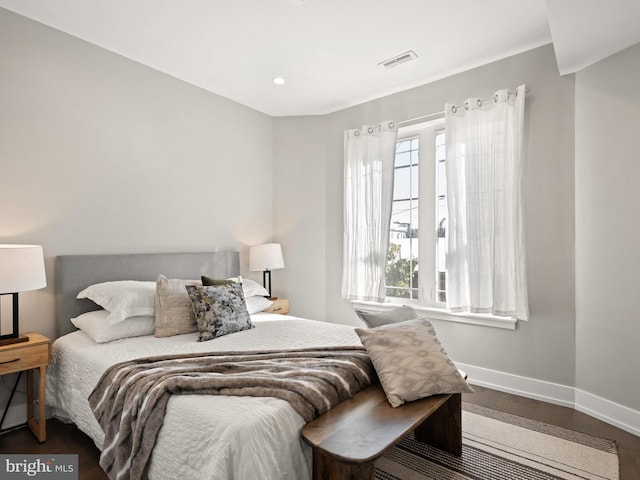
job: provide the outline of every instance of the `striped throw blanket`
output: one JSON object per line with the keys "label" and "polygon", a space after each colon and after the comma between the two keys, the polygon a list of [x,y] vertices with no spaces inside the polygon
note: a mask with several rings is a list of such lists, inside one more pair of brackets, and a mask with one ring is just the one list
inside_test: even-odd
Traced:
{"label": "striped throw blanket", "polygon": [[286,400],[308,422],[369,385],[375,375],[368,356],[362,347],[330,347],[326,348],[262,352],[226,352],[202,354],[161,356],[133,360],[112,366],[103,375],[89,397],[89,403],[105,435],[100,464],[111,480],[135,480],[144,478],[146,468],[159,431],[163,423],[167,403],[171,394],[192,394],[273,397]]}

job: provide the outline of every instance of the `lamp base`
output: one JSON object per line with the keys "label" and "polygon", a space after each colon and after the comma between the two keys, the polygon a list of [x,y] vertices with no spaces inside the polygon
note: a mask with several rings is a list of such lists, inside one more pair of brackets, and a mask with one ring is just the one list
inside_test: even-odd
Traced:
{"label": "lamp base", "polygon": [[24,335],[21,335],[17,337],[7,338],[0,339],[0,346],[8,345],[12,344],[17,343],[27,342],[30,338]]}

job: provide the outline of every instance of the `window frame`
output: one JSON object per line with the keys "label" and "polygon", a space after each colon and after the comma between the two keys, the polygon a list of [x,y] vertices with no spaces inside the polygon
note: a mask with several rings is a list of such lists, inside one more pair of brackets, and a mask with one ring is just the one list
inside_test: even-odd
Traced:
{"label": "window frame", "polygon": [[[418,176],[418,191],[416,196],[414,196],[410,186],[410,194],[409,198],[400,200],[395,200],[395,192],[393,193],[392,202],[399,201],[408,201],[411,208],[413,202],[416,201],[418,213],[417,224],[419,229],[420,221],[420,213],[421,209],[420,204],[421,195],[420,197],[421,188],[420,181],[422,168],[420,164],[420,139],[419,135],[410,134],[405,136],[398,136],[396,143],[396,151],[399,144],[403,142],[411,142],[418,139],[418,157],[416,165],[412,160],[411,152],[416,150],[408,149],[409,157],[409,165],[404,165],[396,166],[394,157],[394,175],[400,169],[410,168],[409,181],[411,184],[414,164],[417,168],[416,172]],[[418,285],[414,285],[410,284],[408,288],[410,297],[399,297],[391,296],[387,298],[402,299],[409,301],[417,300],[421,297],[420,282],[420,278],[418,275]],[[389,243],[395,243],[391,238],[392,234],[392,225],[389,225]],[[419,234],[418,232],[417,243],[418,253],[422,247]],[[410,262],[414,256],[412,255],[413,237],[409,237],[412,244],[410,248]],[[386,289],[401,289],[406,287],[401,287],[386,285]],[[409,224],[411,231],[416,224],[413,222]],[[413,290],[416,290],[418,298],[413,297]],[[419,254],[418,257],[418,266],[420,265]],[[393,218],[393,206],[392,208],[392,216]],[[413,218],[412,213],[409,217]],[[394,180],[394,188],[395,186],[395,178]],[[394,223],[392,217],[392,224]]]}
{"label": "window frame", "polygon": [[[387,311],[403,305],[410,305],[420,314],[430,319],[513,330],[517,328],[517,318],[501,317],[489,314],[463,313],[452,313],[446,307],[446,303],[437,301],[437,228],[436,221],[438,204],[436,196],[437,188],[436,137],[439,132],[444,130],[446,136],[445,119],[443,117],[433,120],[414,124],[399,128],[397,142],[413,138],[419,138],[419,179],[418,206],[419,230],[426,231],[426,226],[431,225],[431,235],[419,235],[419,255],[418,259],[420,271],[428,270],[432,275],[418,275],[419,300],[399,297],[386,297],[384,302],[356,300],[351,302],[353,308],[374,311]],[[423,162],[429,162],[432,168],[424,168]],[[427,198],[432,198],[431,205],[425,203]],[[430,144],[433,148],[423,148]]]}
{"label": "window frame", "polygon": [[[436,197],[437,187],[436,146],[435,140],[438,133],[445,129],[444,118],[399,128],[396,144],[405,141],[417,138],[419,142],[418,159],[418,223],[419,227],[418,244],[418,262],[420,274],[418,276],[418,299],[409,299],[401,297],[386,297],[386,300],[392,303],[401,302],[413,305],[423,305],[444,308],[446,304],[437,301],[437,279],[436,264],[437,228],[436,223],[437,201]],[[424,272],[430,272],[426,276]]]}

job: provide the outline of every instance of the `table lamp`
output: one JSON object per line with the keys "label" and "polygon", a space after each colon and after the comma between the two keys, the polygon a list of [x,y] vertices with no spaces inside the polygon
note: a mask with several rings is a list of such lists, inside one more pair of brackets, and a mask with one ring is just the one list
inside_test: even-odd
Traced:
{"label": "table lamp", "polygon": [[250,247],[249,253],[250,257],[249,262],[249,269],[252,271],[263,271],[263,285],[269,294],[269,298],[273,298],[271,295],[271,270],[284,268],[284,264],[281,245],[276,243],[270,243]]}
{"label": "table lamp", "polygon": [[46,280],[42,245],[14,245],[2,244],[0,248],[0,295],[12,295],[13,311],[12,334],[2,334],[2,321],[1,314],[2,307],[0,303],[0,345],[16,343],[27,341],[28,337],[19,335],[18,293],[46,287]]}

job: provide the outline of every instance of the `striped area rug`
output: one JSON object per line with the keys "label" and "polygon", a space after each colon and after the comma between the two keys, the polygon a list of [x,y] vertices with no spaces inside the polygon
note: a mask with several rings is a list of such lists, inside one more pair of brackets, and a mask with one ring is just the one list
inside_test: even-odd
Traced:
{"label": "striped area rug", "polygon": [[463,480],[467,479],[482,480],[551,480],[560,479],[617,480],[620,476],[616,442],[515,416],[469,403],[463,403],[463,453],[461,457],[456,457],[415,441],[410,435],[376,462],[375,479],[380,480]]}

